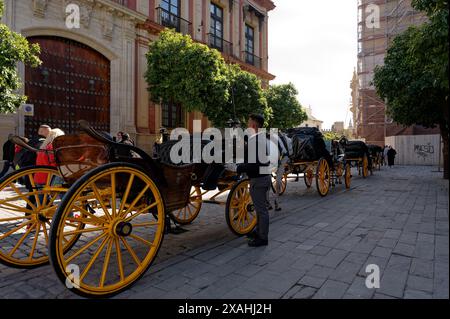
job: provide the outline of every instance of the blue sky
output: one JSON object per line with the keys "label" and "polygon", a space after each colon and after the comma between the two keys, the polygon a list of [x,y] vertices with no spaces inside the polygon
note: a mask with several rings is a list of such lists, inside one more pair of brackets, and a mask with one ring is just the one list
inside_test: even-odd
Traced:
{"label": "blue sky", "polygon": [[324,122],[323,128],[330,128],[335,121],[345,121],[346,127],[351,117],[349,107],[351,96],[350,83],[353,71],[357,63],[357,5],[356,0],[274,0],[277,8],[269,14],[269,71],[278,77],[272,83],[276,84],[293,82],[299,91],[299,99],[303,106],[312,105],[313,115]]}

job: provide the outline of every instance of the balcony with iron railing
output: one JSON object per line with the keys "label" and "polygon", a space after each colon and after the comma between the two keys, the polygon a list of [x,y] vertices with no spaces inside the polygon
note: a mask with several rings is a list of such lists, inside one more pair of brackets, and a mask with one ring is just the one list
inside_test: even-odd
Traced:
{"label": "balcony with iron railing", "polygon": [[157,23],[163,26],[171,29],[175,29],[176,31],[186,35],[188,34],[192,34],[192,23],[160,7],[156,8],[157,18]]}
{"label": "balcony with iron railing", "polygon": [[248,64],[252,65],[257,68],[261,68],[262,66],[262,59],[254,54],[250,52],[246,51],[243,51],[244,57],[244,62]]}
{"label": "balcony with iron railing", "polygon": [[227,55],[232,56],[233,54],[233,44],[211,33],[207,33],[208,38],[208,42],[207,44],[212,48],[214,48],[223,53]]}
{"label": "balcony with iron railing", "polygon": [[127,7],[128,5],[128,0],[111,0],[111,1],[116,3]]}

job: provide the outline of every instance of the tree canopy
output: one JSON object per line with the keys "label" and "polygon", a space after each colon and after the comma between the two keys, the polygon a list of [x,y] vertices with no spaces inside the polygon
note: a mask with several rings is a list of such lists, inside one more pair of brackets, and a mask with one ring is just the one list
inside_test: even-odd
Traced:
{"label": "tree canopy", "polygon": [[445,166],[445,175],[448,179],[448,104],[449,89],[448,74],[449,70],[448,57],[449,50],[448,33],[448,14],[447,1],[441,0],[414,0],[413,5],[416,9],[423,10],[427,13],[429,21],[419,26],[412,26],[403,33],[397,36],[389,48],[383,65],[375,68],[374,82],[378,95],[387,101],[387,113],[397,122],[404,125],[418,124],[427,127],[439,126],[444,143],[444,157],[447,162]]}
{"label": "tree canopy", "polygon": [[151,44],[147,55],[148,69],[145,75],[151,97],[154,102],[158,104],[161,100],[179,103],[188,111],[205,111],[211,105],[225,105],[229,98],[229,82],[226,65],[219,51],[211,49],[207,46],[193,41],[190,36],[180,34],[171,29],[161,32],[159,38]]}
{"label": "tree canopy", "polygon": [[21,88],[22,83],[17,72],[17,66],[18,62],[22,62],[26,64],[35,67],[41,64],[39,57],[40,51],[39,45],[35,44],[30,45],[25,37],[10,30],[6,25],[1,23],[1,19],[3,12],[3,0],[0,0],[0,112],[5,113],[14,112],[22,103],[26,102],[26,97],[20,94],[17,94],[17,90]]}
{"label": "tree canopy", "polygon": [[159,38],[151,44],[147,55],[148,67],[145,77],[152,100],[156,103],[163,101],[169,101],[179,103],[188,111],[201,111],[217,127],[225,127],[227,122],[231,119],[237,119],[245,123],[250,113],[262,113],[269,121],[271,113],[263,93],[260,80],[254,75],[240,69],[239,65],[227,65],[220,53],[216,50],[197,42],[193,41],[191,37],[166,29],[160,33]]}
{"label": "tree canopy", "polygon": [[273,116],[268,125],[273,128],[284,129],[292,128],[298,126],[308,119],[307,115],[303,110],[301,105],[297,98],[298,92],[293,83],[287,83],[289,84],[272,85],[266,90],[265,94],[269,106],[273,112]]}
{"label": "tree canopy", "polygon": [[228,66],[228,71],[227,76],[230,82],[229,100],[224,105],[212,105],[206,108],[204,113],[213,124],[217,127],[226,127],[229,120],[239,120],[241,124],[245,125],[250,114],[255,113],[263,115],[265,117],[267,125],[272,113],[264,96],[260,81],[254,74],[241,70],[239,66],[234,64]]}

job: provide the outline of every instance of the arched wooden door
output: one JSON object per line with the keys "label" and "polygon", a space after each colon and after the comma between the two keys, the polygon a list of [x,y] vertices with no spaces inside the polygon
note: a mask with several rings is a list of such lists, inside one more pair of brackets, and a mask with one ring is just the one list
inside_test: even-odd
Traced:
{"label": "arched wooden door", "polygon": [[25,118],[25,136],[32,136],[36,134],[39,126],[46,123],[53,128],[59,128],[68,133],[72,133],[78,130],[77,121],[81,119],[87,120],[97,129],[103,131],[109,131],[110,127],[110,61],[100,53],[81,43],[65,38],[49,36],[38,36],[27,38],[32,43],[38,43],[41,48],[41,55],[42,65],[37,68],[26,67],[25,76],[25,93],[28,97],[27,103],[34,104],[34,116]]}

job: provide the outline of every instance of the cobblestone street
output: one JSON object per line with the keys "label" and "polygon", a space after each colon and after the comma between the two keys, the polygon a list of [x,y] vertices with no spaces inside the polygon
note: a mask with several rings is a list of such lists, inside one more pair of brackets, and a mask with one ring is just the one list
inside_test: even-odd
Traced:
{"label": "cobblestone street", "polygon": [[[130,289],[114,298],[205,298],[244,298],[449,298],[449,229],[448,182],[442,180],[442,173],[434,172],[432,167],[398,166],[392,169],[384,168],[366,180],[354,175],[351,188],[348,192],[343,185],[337,185],[326,198],[320,198],[314,187],[308,191],[301,178],[298,183],[291,181],[281,202],[283,211],[271,213],[270,238],[269,246],[262,248],[248,248],[246,238],[238,238],[229,231],[224,216],[224,207],[205,204],[198,218],[192,225],[182,227],[188,231],[177,235],[172,234],[166,235],[157,260],[142,279]],[[66,289],[60,282],[49,265],[31,270],[13,269],[0,264],[0,298],[79,298]],[[366,284],[366,266],[370,264],[376,264],[380,269],[381,280],[379,289],[367,289]]]}

